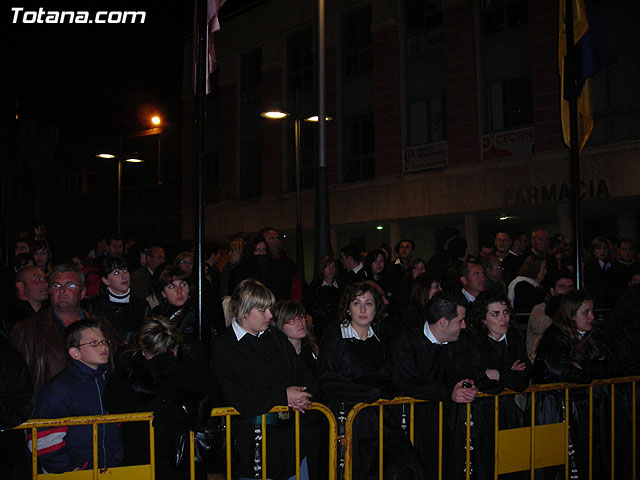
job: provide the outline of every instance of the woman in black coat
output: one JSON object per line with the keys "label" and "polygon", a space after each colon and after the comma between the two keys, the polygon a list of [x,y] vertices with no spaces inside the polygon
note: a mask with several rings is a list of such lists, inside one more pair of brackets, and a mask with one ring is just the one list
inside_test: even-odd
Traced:
{"label": "woman in black coat", "polygon": [[616,299],[615,287],[616,283],[612,277],[611,269],[612,265],[610,261],[612,248],[611,242],[606,237],[596,237],[591,243],[589,249],[589,255],[584,268],[584,282],[586,292],[593,298],[594,302],[595,308],[599,309],[612,308]]}
{"label": "woman in black coat", "polygon": [[154,315],[160,315],[165,317],[175,325],[187,342],[194,343],[197,339],[197,323],[194,310],[190,298],[190,291],[189,284],[182,270],[178,266],[172,265],[168,265],[162,272],[159,277],[156,287],[156,295],[161,303],[150,312]]}
{"label": "woman in black coat", "polygon": [[135,335],[144,319],[149,312],[149,305],[142,299],[131,295],[130,284],[130,274],[126,261],[120,257],[106,257],[102,262],[100,278],[104,288],[103,293],[83,301],[82,305],[88,311],[96,315],[107,319],[116,328],[122,343],[130,343],[135,342]]}
{"label": "woman in black coat", "polygon": [[310,310],[312,317],[314,336],[320,340],[323,338],[324,331],[329,324],[335,321],[340,297],[340,290],[336,278],[336,260],[328,256],[324,256],[318,262],[316,269],[316,274],[309,286]]}
{"label": "woman in black coat", "polygon": [[[494,291],[484,291],[478,295],[475,302],[470,305],[467,315],[469,330],[462,341],[466,343],[466,353],[463,358],[459,358],[462,364],[457,379],[460,375],[472,377],[480,392],[497,394],[506,389],[522,391],[528,388],[532,367],[527,355],[525,343],[517,329],[511,322],[511,307],[505,293]],[[474,401],[471,406],[473,419],[472,438],[472,466],[475,479],[494,479],[494,433],[495,411],[493,398],[481,398]],[[516,404],[514,395],[501,396],[499,403],[499,429],[517,428],[524,426],[527,418],[520,406]],[[463,476],[464,462],[460,461],[458,471],[461,479]],[[460,410],[460,417],[466,419],[466,410],[463,406]],[[461,435],[457,446],[462,447],[465,435]],[[462,451],[459,460],[465,458]]]}
{"label": "woman in black coat", "polygon": [[[121,353],[115,371],[106,388],[103,399],[106,407],[111,413],[127,413],[152,411],[154,415],[156,478],[161,480],[188,479],[189,472],[175,469],[170,462],[174,442],[179,432],[186,428],[194,428],[205,421],[213,406],[219,405],[219,391],[206,363],[191,355],[176,327],[164,317],[151,315],[143,323],[137,336],[137,347]],[[123,465],[133,465],[149,463],[149,428],[146,422],[126,422],[121,425],[124,447]],[[186,418],[182,406],[186,402],[196,404],[199,418]]]}
{"label": "woman in black coat", "polygon": [[[237,286],[232,296],[224,301],[225,315],[230,326],[216,341],[213,351],[213,364],[222,392],[224,404],[232,406],[240,413],[240,417],[234,417],[232,431],[237,447],[237,455],[234,464],[234,478],[255,478],[256,473],[262,475],[261,448],[261,415],[266,414],[267,432],[267,477],[274,480],[285,480],[295,475],[294,413],[290,411],[278,413],[267,413],[273,406],[286,405],[303,413],[308,408],[316,391],[315,382],[310,372],[286,336],[279,330],[270,326],[272,315],[270,309],[275,303],[274,295],[261,283],[253,279],[245,279]],[[302,480],[309,480],[303,442],[302,446],[300,471]]]}
{"label": "woman in black coat", "polygon": [[[382,398],[393,399],[389,349],[375,330],[383,314],[383,300],[373,281],[352,284],[342,296],[338,316],[339,323],[331,324],[322,343],[318,373],[323,399],[333,411],[337,418],[344,417],[354,405],[360,402],[370,403]],[[393,409],[386,408],[384,418],[384,479],[423,479],[426,475],[417,454],[403,431]],[[368,407],[356,416],[353,431],[353,452],[352,479],[379,479],[378,464],[378,410]]]}
{"label": "woman in black coat", "polygon": [[[560,382],[588,384],[595,379],[607,378],[615,374],[616,366],[611,353],[605,345],[599,332],[595,327],[593,309],[594,301],[582,291],[574,291],[564,295],[551,325],[545,332],[538,348],[533,371],[532,381],[536,384],[546,384]],[[564,405],[564,391],[537,395],[536,412],[537,424],[548,424],[562,421],[565,411],[570,412],[570,441],[574,447],[570,452],[570,467],[579,478],[588,478],[588,459],[589,400],[587,389],[571,389],[570,394],[570,406]],[[607,390],[602,388],[594,388],[593,409],[594,418],[593,437],[593,478],[604,478],[607,467],[606,452],[599,448],[608,444],[608,410],[609,400]]]}

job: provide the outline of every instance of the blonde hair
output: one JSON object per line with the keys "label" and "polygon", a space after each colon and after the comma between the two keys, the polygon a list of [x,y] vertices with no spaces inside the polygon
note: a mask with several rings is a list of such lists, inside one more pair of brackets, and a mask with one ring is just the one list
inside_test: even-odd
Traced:
{"label": "blonde hair", "polygon": [[171,351],[183,344],[183,340],[179,330],[174,325],[174,324],[165,317],[160,315],[149,315],[143,322],[138,333],[137,339],[138,347],[143,351],[155,355]]}
{"label": "blonde hair", "polygon": [[226,297],[223,301],[223,307],[226,325],[230,326],[234,318],[237,321],[247,314],[254,308],[263,309],[272,307],[275,303],[275,297],[269,289],[257,280],[250,278],[244,280],[238,284],[231,297]]}

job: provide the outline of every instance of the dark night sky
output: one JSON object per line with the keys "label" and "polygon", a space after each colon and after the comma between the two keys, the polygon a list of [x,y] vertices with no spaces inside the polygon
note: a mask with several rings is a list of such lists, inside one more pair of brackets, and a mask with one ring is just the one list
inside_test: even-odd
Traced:
{"label": "dark night sky", "polygon": [[[0,30],[9,37],[3,44],[6,51],[0,85],[9,97],[17,98],[18,112],[22,118],[38,119],[58,126],[62,135],[78,136],[110,134],[148,128],[137,119],[145,104],[157,107],[164,117],[174,121],[179,118],[182,77],[183,41],[191,32],[193,19],[191,1],[165,2],[140,0],[107,2],[100,0],[94,2],[60,1],[35,3],[18,0],[5,5],[4,25]],[[35,10],[44,4],[46,10],[87,10],[93,14],[100,10],[146,10],[146,21],[144,25],[87,25],[13,24],[12,7],[23,7],[27,10]]]}

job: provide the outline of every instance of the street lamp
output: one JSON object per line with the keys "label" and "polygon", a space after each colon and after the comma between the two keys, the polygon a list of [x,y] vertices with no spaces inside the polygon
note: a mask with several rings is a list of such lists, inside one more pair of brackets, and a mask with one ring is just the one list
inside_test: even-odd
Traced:
{"label": "street lamp", "polygon": [[116,159],[118,163],[117,190],[117,233],[121,234],[121,208],[122,178],[122,168],[123,162],[132,163],[142,163],[144,160],[135,154],[125,154],[121,152],[118,155],[104,151],[96,154],[96,158],[111,159]]}
{"label": "street lamp", "polygon": [[[300,162],[301,140],[301,121],[312,122],[318,122],[318,115],[302,118],[296,115],[293,117],[294,123],[295,163],[296,195],[296,261],[303,280],[304,280],[304,257],[301,212],[301,175]],[[264,118],[271,119],[283,119],[291,116],[291,113],[277,109],[272,109],[259,114]],[[325,116],[325,121],[331,121],[331,117]]]}

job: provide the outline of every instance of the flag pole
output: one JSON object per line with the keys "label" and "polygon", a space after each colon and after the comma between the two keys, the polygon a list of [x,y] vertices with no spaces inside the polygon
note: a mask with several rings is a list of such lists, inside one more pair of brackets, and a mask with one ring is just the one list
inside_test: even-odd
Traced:
{"label": "flag pole", "polygon": [[580,167],[579,160],[580,144],[578,128],[577,93],[575,66],[575,57],[576,51],[574,41],[573,0],[565,0],[565,28],[567,53],[564,64],[565,68],[565,88],[568,88],[568,98],[570,118],[570,172],[572,189],[571,218],[573,227],[575,251],[574,264],[576,279],[576,288],[581,289],[583,285],[581,257],[582,243],[582,225],[580,179]]}
{"label": "flag pole", "polygon": [[319,149],[316,191],[315,260],[316,266],[319,259],[326,255],[331,256],[330,237],[330,220],[328,190],[328,179],[326,159],[326,128],[325,83],[325,0],[318,0],[318,125],[318,139]]}
{"label": "flag pole", "polygon": [[[203,251],[204,231],[204,178],[206,105],[207,57],[208,48],[207,41],[207,28],[208,24],[207,11],[207,0],[197,0],[197,43],[196,76],[196,143],[195,202],[194,208],[195,218],[195,232],[194,236],[195,250],[195,261],[196,273],[195,277],[196,289],[196,310],[199,340],[203,341],[203,309],[202,286],[204,282],[204,255]],[[205,345],[205,351],[208,351],[208,345]]]}

